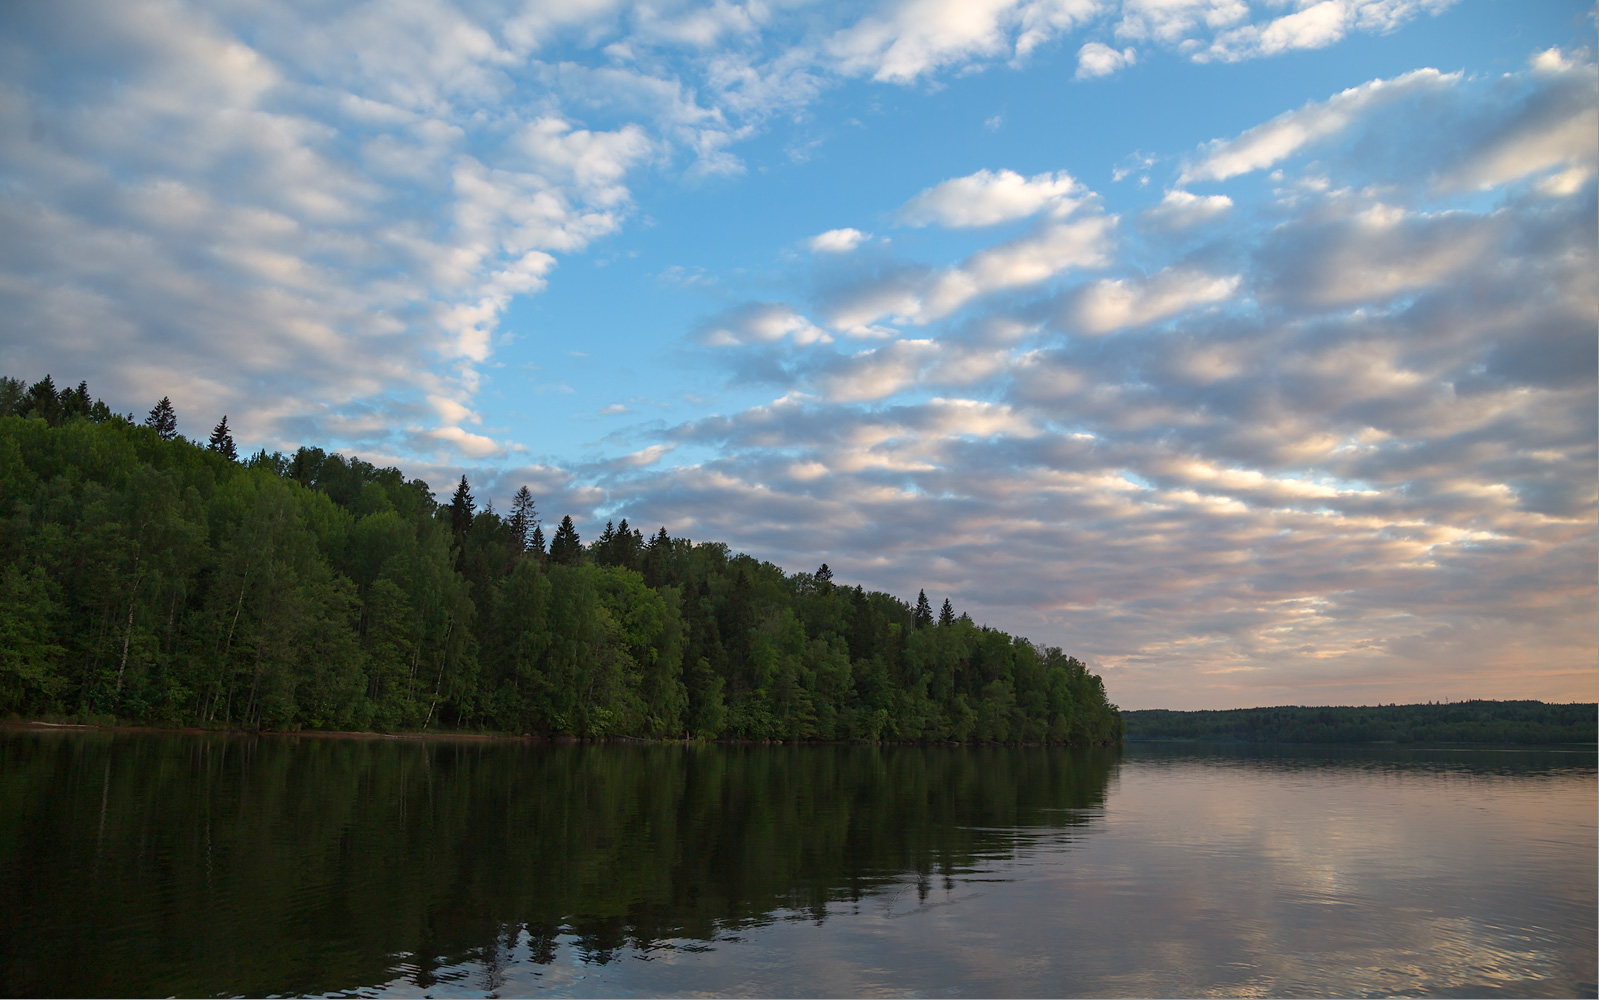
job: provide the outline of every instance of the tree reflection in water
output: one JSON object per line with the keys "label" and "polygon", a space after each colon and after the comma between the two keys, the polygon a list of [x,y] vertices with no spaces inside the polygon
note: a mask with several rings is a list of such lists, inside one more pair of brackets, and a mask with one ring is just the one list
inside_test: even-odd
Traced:
{"label": "tree reflection in water", "polygon": [[1060,841],[1098,815],[1120,752],[1042,748],[593,745],[10,731],[0,741],[0,993],[106,995],[328,992],[394,980],[397,956],[417,989],[434,986],[442,968],[473,962],[485,993],[502,988],[512,953],[547,966],[565,940],[585,963],[604,964],[626,955],[712,947],[743,929],[786,918],[826,921],[831,907],[878,897],[891,915],[928,902],[937,881],[947,895],[958,879],[1041,839]]}

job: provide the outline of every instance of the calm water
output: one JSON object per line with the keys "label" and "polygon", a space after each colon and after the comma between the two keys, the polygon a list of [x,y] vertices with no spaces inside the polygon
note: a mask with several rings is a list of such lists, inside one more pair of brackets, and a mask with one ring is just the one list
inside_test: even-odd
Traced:
{"label": "calm water", "polygon": [[1594,751],[1231,749],[1135,745],[1120,751],[871,747],[643,747],[67,733],[0,731],[0,995],[341,994],[368,996],[673,994],[1091,996],[1332,995],[1595,996],[1598,788]]}

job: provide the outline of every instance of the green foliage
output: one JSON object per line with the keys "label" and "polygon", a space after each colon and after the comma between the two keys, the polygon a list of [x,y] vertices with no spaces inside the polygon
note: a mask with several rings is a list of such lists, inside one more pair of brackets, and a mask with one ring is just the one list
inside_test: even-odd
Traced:
{"label": "green foliage", "polygon": [[225,419],[205,447],[176,436],[169,400],[157,405],[146,427],[112,415],[81,386],[59,393],[48,378],[28,388],[13,378],[0,383],[0,714],[105,716],[163,724],[272,729],[482,730],[559,736],[782,740],[855,740],[1104,743],[1121,738],[1121,717],[1080,661],[954,616],[947,600],[937,628],[924,593],[915,610],[895,597],[834,584],[829,567],[790,576],[772,564],[658,531],[648,539],[622,519],[586,550],[570,517],[562,518],[546,559],[532,495],[519,491],[508,519],[477,505],[463,476],[450,503],[440,506],[422,481],[315,448],[234,461]]}
{"label": "green foliage", "polygon": [[1359,707],[1289,707],[1187,712],[1152,710],[1124,712],[1128,739],[1143,740],[1171,739],[1228,742],[1351,743],[1488,743],[1533,744],[1594,743],[1599,729],[1599,704],[1548,704],[1536,701],[1475,701]]}

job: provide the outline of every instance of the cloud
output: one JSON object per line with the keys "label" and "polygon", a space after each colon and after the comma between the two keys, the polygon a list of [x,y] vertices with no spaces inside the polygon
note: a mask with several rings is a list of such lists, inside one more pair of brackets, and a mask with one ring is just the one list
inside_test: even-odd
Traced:
{"label": "cloud", "polygon": [[1232,140],[1217,140],[1205,146],[1199,161],[1185,166],[1179,179],[1180,185],[1201,181],[1219,181],[1272,166],[1305,147],[1342,133],[1373,108],[1421,92],[1436,91],[1459,83],[1460,73],[1446,75],[1432,69],[1420,69],[1389,80],[1378,79],[1344,91],[1325,101],[1310,102],[1300,109],[1283,113],[1265,124],[1247,130]]}
{"label": "cloud", "polygon": [[806,240],[807,247],[814,253],[847,253],[855,249],[871,235],[853,228],[832,229]]}
{"label": "cloud", "polygon": [[1051,222],[1032,234],[975,253],[959,266],[941,273],[932,283],[910,317],[924,323],[951,314],[976,297],[991,292],[1035,285],[1071,269],[1100,267],[1110,262],[1111,241],[1118,222],[1117,216],[1097,215],[1067,222]]}
{"label": "cloud", "polygon": [[1167,192],[1160,203],[1139,213],[1139,226],[1155,232],[1180,233],[1226,218],[1234,207],[1231,197],[1222,194],[1202,196],[1179,189]]}
{"label": "cloud", "polygon": [[920,193],[900,208],[899,217],[903,224],[914,226],[938,225],[948,228],[984,227],[1027,218],[1047,210],[1059,215],[1068,214],[1081,204],[1087,191],[1066,172],[1045,173],[1026,178],[1011,170],[992,171],[984,169],[970,175],[945,181]]}
{"label": "cloud", "polygon": [[1350,30],[1387,33],[1422,13],[1435,14],[1453,5],[1453,0],[1323,0],[1260,24],[1244,25],[1219,34],[1208,49],[1194,55],[1197,61],[1219,60],[1229,62],[1277,55],[1294,50],[1324,48],[1343,39]]}
{"label": "cloud", "polygon": [[1241,275],[1217,275],[1186,269],[1167,269],[1140,281],[1102,280],[1089,283],[1068,296],[1060,321],[1067,330],[1092,335],[1098,335],[1129,327],[1146,325],[1184,313],[1197,306],[1224,302],[1234,295],[1241,282]]}
{"label": "cloud", "polygon": [[[853,354],[807,353],[774,403],[669,429],[667,438],[714,446],[716,457],[690,470],[651,472],[631,481],[629,505],[695,536],[718,537],[787,566],[826,560],[840,577],[910,596],[923,587],[977,617],[1069,648],[1103,670],[1115,697],[1133,707],[1468,697],[1585,698],[1594,681],[1598,410],[1599,196],[1584,162],[1550,156],[1529,172],[1503,171],[1497,198],[1441,183],[1458,150],[1491,150],[1522,107],[1552,105],[1560,77],[1533,73],[1492,80],[1462,78],[1354,118],[1317,141],[1319,184],[1283,185],[1265,203],[1176,191],[1150,196],[1140,226],[1161,234],[1244,216],[1204,249],[1086,240],[1098,265],[1119,271],[1031,301],[969,295],[945,323],[930,303],[939,284],[984,273],[978,258],[1098,217],[1040,218],[1030,233],[983,248],[950,268],[887,264],[849,288],[854,320],[886,315],[924,324],[925,335]],[[1562,170],[1576,171],[1567,193],[1546,197],[1534,184]],[[1429,149],[1389,155],[1409,144],[1430,115]],[[1582,107],[1541,119],[1553,135]],[[996,265],[986,288],[1027,272]],[[1064,273],[1048,254],[1033,283]]]}
{"label": "cloud", "polygon": [[708,346],[725,347],[753,344],[773,344],[787,338],[799,345],[830,343],[833,338],[789,307],[778,303],[753,302],[741,305],[723,313],[702,325],[699,331],[699,340]]}
{"label": "cloud", "polygon": [[881,399],[914,385],[920,371],[933,360],[938,351],[937,345],[931,340],[901,340],[885,346],[838,359],[817,381],[826,398],[839,402],[854,402]]}
{"label": "cloud", "polygon": [[1136,51],[1130,47],[1119,51],[1099,42],[1090,42],[1083,45],[1078,51],[1078,67],[1074,78],[1080,80],[1109,76],[1136,62]]}

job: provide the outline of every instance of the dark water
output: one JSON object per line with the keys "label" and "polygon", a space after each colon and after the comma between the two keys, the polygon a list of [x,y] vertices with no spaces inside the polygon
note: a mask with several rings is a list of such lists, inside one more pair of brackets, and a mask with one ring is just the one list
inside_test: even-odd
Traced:
{"label": "dark water", "polygon": [[645,747],[68,733],[0,731],[0,995],[730,995],[1236,996],[1311,995],[1591,996],[1595,995],[1598,786],[1594,751],[1235,749],[1134,745],[1124,751],[877,747]]}

